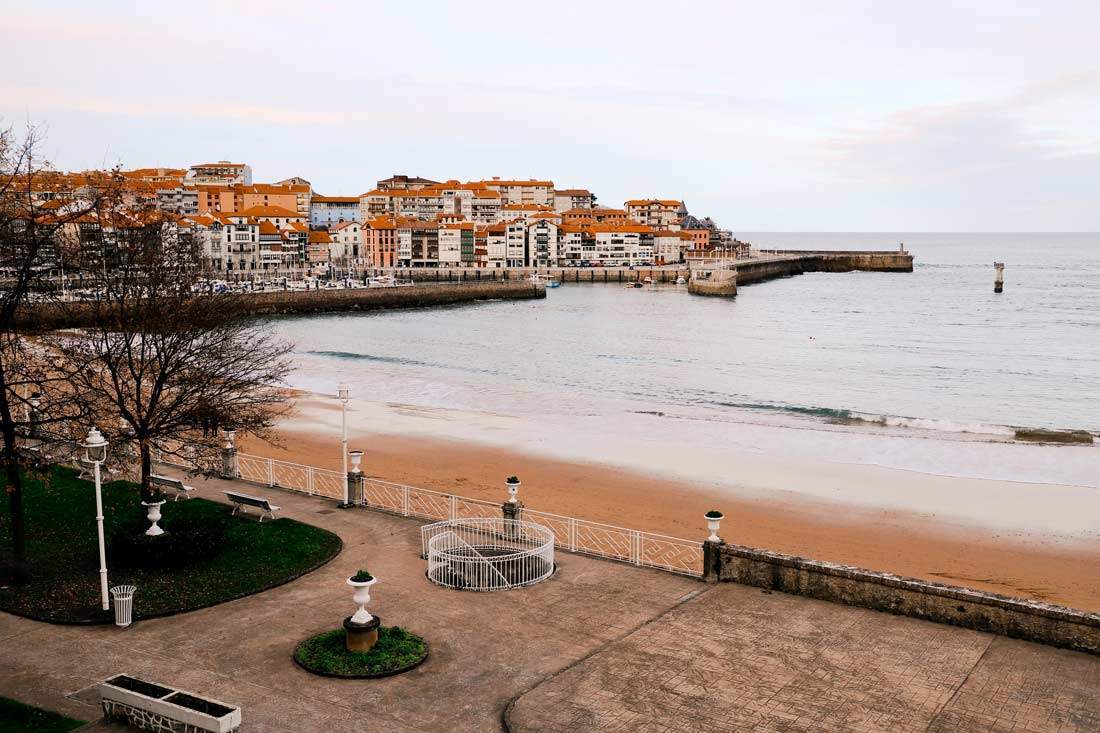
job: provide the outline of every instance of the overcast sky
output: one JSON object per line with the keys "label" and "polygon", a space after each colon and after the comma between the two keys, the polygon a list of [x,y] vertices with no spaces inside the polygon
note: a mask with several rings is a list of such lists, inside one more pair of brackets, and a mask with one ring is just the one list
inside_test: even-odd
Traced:
{"label": "overcast sky", "polygon": [[61,168],[179,166],[217,158],[248,162],[258,182],[302,175],[324,194],[357,195],[395,172],[436,178],[550,178],[560,187],[590,187],[607,206],[635,197],[683,197],[694,214],[711,215],[735,231],[1098,231],[1100,222],[1100,2],[694,2],[352,2],[249,0],[206,2],[1,2],[5,63],[0,64],[0,117],[4,124],[46,123],[48,156]]}

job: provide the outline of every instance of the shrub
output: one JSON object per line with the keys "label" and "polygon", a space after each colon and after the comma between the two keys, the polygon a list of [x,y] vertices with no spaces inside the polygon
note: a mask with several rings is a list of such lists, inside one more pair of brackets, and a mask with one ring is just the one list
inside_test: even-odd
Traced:
{"label": "shrub", "polygon": [[719,519],[724,516],[722,512],[715,510],[711,510],[705,513],[705,517],[712,519]]}
{"label": "shrub", "polygon": [[209,515],[201,517],[175,517],[163,519],[160,524],[166,533],[158,536],[151,536],[144,534],[149,525],[146,519],[122,525],[113,536],[111,544],[111,562],[123,567],[138,568],[163,568],[180,567],[205,560],[217,554],[225,543],[230,521],[227,516]]}
{"label": "shrub", "polygon": [[516,484],[520,483],[520,481],[517,476],[513,475],[511,476],[510,476],[506,479],[506,483],[511,484]]}
{"label": "shrub", "polygon": [[353,582],[361,583],[368,582],[374,579],[372,575],[368,572],[362,569],[361,569],[349,579]]}

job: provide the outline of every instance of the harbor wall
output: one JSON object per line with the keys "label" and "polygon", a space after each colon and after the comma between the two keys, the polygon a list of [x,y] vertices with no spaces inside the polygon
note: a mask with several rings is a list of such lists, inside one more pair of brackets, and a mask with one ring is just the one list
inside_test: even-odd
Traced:
{"label": "harbor wall", "polygon": [[1100,615],[1050,604],[847,566],[730,544],[704,542],[704,580],[711,582],[731,582],[968,628],[1100,655]]}
{"label": "harbor wall", "polygon": [[[340,288],[304,291],[298,290],[259,292],[233,296],[206,296],[211,297],[241,297],[248,303],[253,315],[294,314],[339,311],[362,311],[447,305],[484,300],[546,298],[545,286],[525,281],[486,281],[478,282],[423,284],[396,287]],[[92,303],[73,302],[32,304],[21,309],[17,319],[20,328],[28,331],[42,331],[90,325],[94,314]]]}
{"label": "harbor wall", "polygon": [[675,283],[679,277],[688,278],[690,273],[686,265],[675,266],[626,268],[628,267],[546,267],[539,268],[521,267],[495,268],[407,268],[379,271],[379,274],[392,274],[400,280],[411,280],[415,282],[479,282],[499,280],[512,281],[527,280],[535,271],[542,276],[556,279],[563,283],[624,283],[644,281],[647,277],[658,283]]}
{"label": "harbor wall", "polygon": [[904,250],[886,250],[878,251],[860,250],[842,251],[774,250],[775,254],[783,256],[790,255],[804,258],[804,272],[838,272],[861,271],[897,272],[913,272],[913,255]]}

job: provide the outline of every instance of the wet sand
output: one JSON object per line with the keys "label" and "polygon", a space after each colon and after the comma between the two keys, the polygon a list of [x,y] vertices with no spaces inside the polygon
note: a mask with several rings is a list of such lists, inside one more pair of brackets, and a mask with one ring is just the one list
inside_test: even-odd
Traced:
{"label": "wet sand", "polygon": [[[1050,495],[1092,501],[1093,490],[1064,487],[943,477],[862,465],[824,463],[812,467],[757,455],[736,482],[719,487],[592,462],[560,460],[526,451],[396,431],[385,434],[354,429],[361,421],[350,419],[350,448],[364,449],[363,471],[371,477],[483,499],[505,500],[504,477],[517,473],[523,482],[520,497],[530,508],[702,541],[706,534],[702,514],[715,507],[727,514],[720,534],[731,542],[1096,611],[1100,611],[1100,555],[1095,535],[1021,527],[1016,513],[1028,510],[1013,497]],[[241,451],[327,468],[340,469],[339,411],[334,402],[300,394],[296,412],[280,425],[281,447],[244,440]],[[960,502],[989,502],[983,521],[890,507],[885,495],[898,492],[933,497],[956,495]],[[829,492],[799,490],[804,485],[819,485],[839,481],[849,490],[843,501],[823,498]]]}

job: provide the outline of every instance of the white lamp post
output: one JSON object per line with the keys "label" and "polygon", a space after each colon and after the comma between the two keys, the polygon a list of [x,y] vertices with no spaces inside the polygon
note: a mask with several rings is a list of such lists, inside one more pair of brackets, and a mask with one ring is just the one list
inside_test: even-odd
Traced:
{"label": "white lamp post", "polygon": [[94,425],[90,430],[82,446],[85,451],[85,460],[94,464],[94,478],[97,516],[96,517],[97,524],[100,570],[101,601],[103,610],[109,610],[108,586],[103,523],[104,519],[101,490],[101,465],[106,460],[108,442]]}
{"label": "white lamp post", "polygon": [[347,458],[348,453],[347,448],[347,405],[350,398],[350,387],[346,384],[340,384],[338,387],[338,396],[342,404],[342,439],[341,448],[343,475],[345,480],[344,505],[347,506],[349,502],[349,496],[346,478],[348,473]]}

